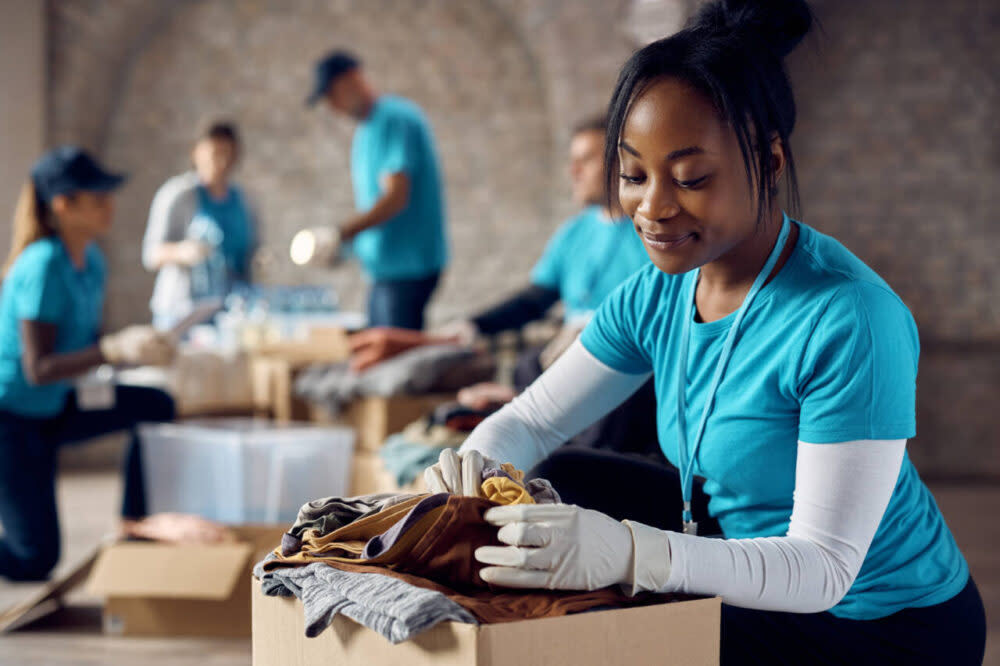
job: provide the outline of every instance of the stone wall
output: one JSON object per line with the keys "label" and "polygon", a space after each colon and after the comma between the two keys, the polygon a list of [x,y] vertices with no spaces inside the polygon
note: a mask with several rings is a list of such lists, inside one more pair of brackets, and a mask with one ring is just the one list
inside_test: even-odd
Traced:
{"label": "stone wall", "polygon": [[[111,324],[143,319],[152,279],[138,268],[138,243],[150,197],[161,180],[185,167],[191,134],[199,122],[213,115],[233,116],[245,130],[247,151],[239,176],[263,210],[264,240],[281,251],[298,225],[339,219],[351,209],[346,152],[351,128],[321,109],[307,113],[300,102],[309,84],[309,63],[326,49],[339,44],[359,52],[382,89],[411,97],[427,110],[437,134],[445,172],[454,261],[431,311],[435,321],[472,310],[523,284],[528,271],[557,222],[571,211],[562,163],[569,124],[603,107],[620,65],[633,47],[626,24],[634,9],[630,0],[180,0],[49,0],[50,106],[48,124],[51,143],[76,140],[134,175],[121,197],[117,227],[107,247],[112,273]],[[931,474],[1000,476],[1000,412],[991,408],[1000,393],[1000,273],[993,255],[1000,247],[1000,232],[991,222],[999,194],[998,92],[1000,5],[979,0],[880,2],[815,1],[822,28],[790,61],[801,114],[793,142],[801,183],[804,221],[837,237],[887,279],[914,311],[924,343],[918,402],[918,432],[911,454]],[[353,266],[325,273],[300,273],[281,265],[270,278],[282,282],[331,280],[348,305],[360,306],[364,289]]]}

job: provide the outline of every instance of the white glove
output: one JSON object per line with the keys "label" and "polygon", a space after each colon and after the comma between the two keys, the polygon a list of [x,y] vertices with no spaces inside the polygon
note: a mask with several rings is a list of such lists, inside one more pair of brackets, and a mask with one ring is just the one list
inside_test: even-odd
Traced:
{"label": "white glove", "polygon": [[483,457],[478,451],[472,450],[460,454],[451,448],[442,450],[439,458],[439,462],[425,469],[424,478],[428,490],[432,493],[448,493],[461,496],[478,497],[483,497],[481,488],[483,481],[482,476],[483,468],[488,465],[497,466],[495,462],[488,458]]}
{"label": "white glove", "polygon": [[566,504],[543,505],[509,505],[489,509],[484,516],[487,522],[500,526],[497,538],[509,547],[483,546],[476,549],[475,558],[481,563],[493,565],[480,570],[483,581],[509,587],[591,591],[616,584],[633,582],[633,537],[629,527],[600,512]]}
{"label": "white glove", "polygon": [[170,335],[146,325],[135,325],[126,328],[116,333],[103,336],[99,342],[99,347],[105,359],[112,364],[147,365],[168,365],[172,359],[175,351],[175,342]]}
{"label": "white glove", "polygon": [[208,244],[198,240],[190,239],[175,242],[172,251],[172,256],[175,262],[184,266],[190,267],[199,264],[207,259],[213,253],[213,248]]}
{"label": "white glove", "polygon": [[342,241],[340,229],[336,227],[316,227],[302,230],[295,234],[290,246],[289,253],[291,260],[297,265],[303,266],[308,265],[319,266],[332,264],[338,256]]}
{"label": "white glove", "polygon": [[475,342],[479,335],[478,327],[472,321],[463,319],[457,319],[449,322],[441,326],[431,330],[429,334],[434,337],[447,338],[455,340],[458,344],[469,346]]}

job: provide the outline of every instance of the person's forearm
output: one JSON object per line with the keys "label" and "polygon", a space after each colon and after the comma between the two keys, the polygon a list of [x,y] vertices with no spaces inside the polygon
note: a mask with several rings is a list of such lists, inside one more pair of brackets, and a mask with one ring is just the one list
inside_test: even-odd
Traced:
{"label": "person's forearm", "polygon": [[[348,241],[364,230],[383,224],[402,212],[407,206],[409,198],[408,183],[394,180],[392,185],[375,203],[368,211],[358,214],[344,223],[339,228],[341,240]],[[398,176],[401,180],[406,177]]]}
{"label": "person's forearm", "polygon": [[159,270],[167,265],[174,264],[183,264],[185,263],[181,256],[182,252],[180,242],[165,242],[153,248],[149,255],[149,260],[148,265],[151,270]]}
{"label": "person's forearm", "polygon": [[518,329],[530,322],[542,318],[549,309],[559,300],[560,294],[557,290],[535,285],[530,285],[506,300],[484,311],[471,319],[481,333],[489,335],[507,330]]}
{"label": "person's forearm", "polygon": [[510,403],[488,418],[471,433],[461,448],[463,452],[473,449],[500,462],[509,462],[521,469],[528,470],[559,446],[622,403],[648,379],[649,374],[632,375],[615,371],[599,361],[577,340],[545,373]]}
{"label": "person's forearm", "polygon": [[26,378],[31,384],[38,385],[48,384],[79,376],[93,368],[102,365],[106,361],[97,344],[84,349],[72,352],[62,353],[51,353],[34,359],[22,358],[22,363]]}
{"label": "person's forearm", "polygon": [[104,363],[105,359],[98,345],[94,345],[83,349],[64,353],[54,352],[58,336],[58,329],[55,324],[31,320],[21,320],[19,329],[22,345],[21,365],[28,383],[39,385],[46,384],[78,376],[95,367]]}
{"label": "person's forearm", "polygon": [[719,595],[727,604],[757,609],[804,613],[824,612],[838,603],[849,590],[863,563],[872,540],[891,497],[903,458],[905,439],[818,444],[799,442],[793,509],[787,535],[752,539],[715,539],[665,531],[633,523],[635,565],[634,578],[635,590]]}

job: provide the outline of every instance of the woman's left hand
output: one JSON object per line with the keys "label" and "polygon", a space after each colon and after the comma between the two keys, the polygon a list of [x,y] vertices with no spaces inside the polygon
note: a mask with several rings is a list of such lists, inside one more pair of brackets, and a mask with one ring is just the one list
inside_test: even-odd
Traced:
{"label": "woman's left hand", "polygon": [[478,562],[494,566],[484,567],[479,574],[485,582],[509,587],[569,590],[595,590],[614,584],[631,582],[633,562],[633,534],[626,525],[600,512],[566,504],[545,505],[511,505],[492,508],[485,513],[486,522],[500,526],[498,537],[507,547],[483,546],[474,551]]}

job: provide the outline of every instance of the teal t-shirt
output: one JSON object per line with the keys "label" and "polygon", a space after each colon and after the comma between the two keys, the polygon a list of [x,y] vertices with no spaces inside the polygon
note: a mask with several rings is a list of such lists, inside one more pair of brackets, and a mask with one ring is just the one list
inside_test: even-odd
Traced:
{"label": "teal t-shirt", "polygon": [[629,219],[607,220],[600,206],[590,206],[562,224],[549,241],[542,256],[532,271],[531,284],[558,291],[564,306],[566,321],[589,317],[606,296],[641,267],[649,263],[649,256]]}
{"label": "teal t-shirt", "polygon": [[392,173],[406,173],[410,183],[409,203],[403,211],[384,223],[359,233],[353,240],[352,249],[370,278],[374,280],[415,279],[429,276],[441,271],[448,259],[442,186],[432,132],[424,114],[414,103],[396,96],[384,95],[379,97],[370,115],[360,124],[353,137],[351,157],[351,169],[356,208],[361,211],[368,211],[382,195],[381,180]]}
{"label": "teal t-shirt", "polygon": [[[709,513],[718,519],[727,539],[786,535],[793,503],[797,440],[820,444],[857,440],[902,439],[915,435],[915,393],[919,348],[916,326],[909,311],[888,284],[838,242],[799,223],[800,234],[793,252],[779,274],[758,293],[742,324],[694,462],[694,474],[705,478],[704,491],[710,496]],[[904,608],[930,606],[950,599],[966,585],[969,570],[936,504],[907,455],[889,503],[855,583],[831,614],[852,619],[871,619],[886,616]],[[677,465],[676,406],[676,362],[683,319],[690,311],[686,298],[697,271],[672,277],[650,264],[609,296],[582,334],[582,343],[596,358],[618,371],[637,374],[653,371],[658,407],[658,434],[665,457]],[[733,313],[719,321],[692,324],[687,380],[688,436],[691,443]]]}
{"label": "teal t-shirt", "polygon": [[84,268],[75,267],[59,238],[44,238],[29,245],[16,260],[0,288],[0,409],[31,417],[45,418],[59,413],[62,409],[71,386],[68,382],[57,382],[44,385],[30,385],[22,370],[20,320],[29,320],[55,324],[57,328],[55,352],[62,353],[80,350],[96,343],[100,330],[104,300],[106,271],[103,255],[95,243],[87,246]]}
{"label": "teal t-shirt", "polygon": [[217,244],[220,253],[225,262],[228,275],[232,281],[248,281],[250,276],[250,261],[255,242],[255,232],[250,211],[246,204],[241,190],[235,185],[230,186],[225,197],[220,200],[213,198],[205,186],[199,185],[197,189],[198,207],[196,215],[208,218],[217,227],[220,237]]}

